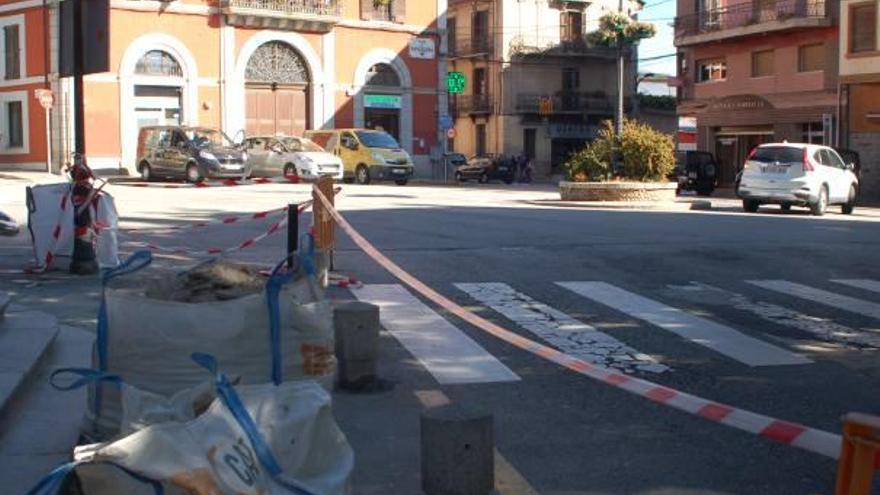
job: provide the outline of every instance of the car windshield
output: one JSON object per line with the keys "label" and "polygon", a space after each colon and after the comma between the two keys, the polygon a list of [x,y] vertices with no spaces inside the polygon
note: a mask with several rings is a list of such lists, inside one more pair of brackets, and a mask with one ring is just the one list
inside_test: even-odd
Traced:
{"label": "car windshield", "polygon": [[448,157],[449,162],[457,165],[466,163],[467,161],[464,155],[460,154],[449,154]]}
{"label": "car windshield", "polygon": [[225,134],[218,130],[212,129],[186,129],[184,132],[188,140],[197,147],[229,147],[233,145],[230,139]]}
{"label": "car windshield", "polygon": [[397,149],[401,147],[396,140],[390,135],[385,132],[377,131],[357,131],[356,134],[361,143],[370,148],[376,148]]}
{"label": "car windshield", "polygon": [[752,161],[767,163],[801,163],[803,160],[803,149],[799,148],[784,146],[771,146],[767,147],[759,147],[750,159]]}
{"label": "car windshield", "polygon": [[310,140],[305,138],[298,138],[290,137],[282,140],[283,143],[288,150],[292,152],[322,152],[325,150]]}

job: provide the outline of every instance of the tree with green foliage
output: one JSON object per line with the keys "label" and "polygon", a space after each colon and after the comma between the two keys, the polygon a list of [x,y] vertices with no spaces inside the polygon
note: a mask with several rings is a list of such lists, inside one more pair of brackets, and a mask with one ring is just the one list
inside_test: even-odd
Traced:
{"label": "tree with green foliage", "polygon": [[619,180],[645,182],[664,181],[675,166],[674,144],[671,137],[656,130],[648,125],[632,120],[625,120],[619,143],[619,149],[624,165],[616,171],[612,165],[615,151],[618,146],[617,136],[611,122],[604,121],[596,139],[584,148],[570,156],[565,166],[570,179],[577,182]]}

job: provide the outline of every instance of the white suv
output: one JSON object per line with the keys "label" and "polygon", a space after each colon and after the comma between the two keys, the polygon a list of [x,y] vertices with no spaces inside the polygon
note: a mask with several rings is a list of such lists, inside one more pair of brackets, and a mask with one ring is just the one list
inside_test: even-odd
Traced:
{"label": "white suv", "polygon": [[846,164],[834,149],[825,146],[797,143],[768,143],[755,148],[745,162],[736,194],[743,199],[743,207],[746,212],[756,212],[761,204],[779,204],[785,212],[793,205],[808,206],[814,215],[823,215],[829,204],[841,204],[843,214],[852,214],[858,190],[858,180],[852,164]]}

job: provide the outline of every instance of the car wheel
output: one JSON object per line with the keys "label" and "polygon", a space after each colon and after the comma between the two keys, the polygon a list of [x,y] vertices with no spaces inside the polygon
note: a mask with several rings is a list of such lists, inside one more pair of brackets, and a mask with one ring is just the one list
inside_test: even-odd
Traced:
{"label": "car wheel", "polygon": [[140,174],[143,181],[148,182],[152,181],[153,179],[152,171],[150,165],[147,163],[142,163],[140,169]]}
{"label": "car wheel", "polygon": [[399,179],[395,180],[395,184],[396,184],[399,186],[404,186],[408,183],[408,179]]}
{"label": "car wheel", "polygon": [[789,212],[791,209],[792,204],[787,204],[781,204],[780,207],[783,212]]}
{"label": "car wheel", "polygon": [[847,202],[841,205],[842,214],[852,214],[856,203],[857,190],[855,185],[851,185],[848,196]]}
{"label": "car wheel", "polygon": [[823,185],[820,190],[818,198],[816,202],[810,205],[810,210],[813,216],[823,216],[827,208],[828,200],[828,191],[827,186]]}
{"label": "car wheel", "polygon": [[197,164],[192,163],[187,166],[186,171],[186,178],[188,182],[193,183],[197,183],[202,181],[203,179],[201,172]]}
{"label": "car wheel", "polygon": [[355,179],[358,184],[366,185],[370,183],[371,181],[369,170],[365,165],[361,164],[356,168],[355,175]]}
{"label": "car wheel", "polygon": [[489,179],[487,173],[483,172],[480,176],[478,182],[483,184],[488,183]]}
{"label": "car wheel", "polygon": [[743,208],[745,212],[751,213],[755,213],[758,211],[760,204],[758,201],[752,200],[743,200]]}
{"label": "car wheel", "polygon": [[291,164],[286,164],[283,169],[283,171],[284,177],[289,178],[297,177],[298,175],[295,165]]}

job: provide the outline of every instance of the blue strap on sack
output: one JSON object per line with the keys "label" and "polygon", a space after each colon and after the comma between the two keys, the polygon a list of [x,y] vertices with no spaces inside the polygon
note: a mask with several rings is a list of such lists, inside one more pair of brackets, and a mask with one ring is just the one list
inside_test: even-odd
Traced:
{"label": "blue strap on sack", "polygon": [[298,257],[299,266],[306,275],[313,276],[317,273],[315,257],[315,246],[314,235],[307,233],[302,235],[299,242]]}
{"label": "blue strap on sack", "polygon": [[[32,489],[27,492],[27,495],[54,495],[58,494],[65,480],[76,467],[85,464],[89,464],[89,462],[77,461],[73,461],[61,465],[57,467],[37,483]],[[101,461],[93,464],[105,464],[110,465],[122,471],[138,481],[143,483],[152,485],[155,495],[164,495],[164,487],[160,482],[146,477],[129,469],[114,463],[105,461]]]}
{"label": "blue strap on sack", "polygon": [[193,353],[191,356],[194,361],[214,375],[216,389],[218,396],[230,412],[247,437],[261,463],[273,480],[299,495],[317,495],[312,491],[294,480],[282,478],[283,470],[277,462],[269,447],[262,437],[256,425],[233,387],[225,375],[219,372],[216,358],[212,355],[201,353]]}
{"label": "blue strap on sack", "polygon": [[[99,370],[87,368],[59,368],[52,372],[49,379],[49,384],[58,391],[68,391],[77,389],[91,383],[104,382],[113,383],[118,385],[122,384],[121,376],[105,373]],[[65,374],[69,374],[79,378],[66,385],[60,385],[55,381],[58,377]]]}
{"label": "blue strap on sack", "polygon": [[[108,320],[106,304],[106,288],[108,283],[115,278],[136,272],[151,264],[153,255],[150,251],[142,250],[134,253],[116,268],[106,270],[102,275],[102,281],[101,300],[98,313],[96,335],[96,351],[98,362],[98,370],[103,371],[107,370]],[[93,407],[96,415],[100,415],[101,405],[101,388],[96,386],[93,402]]]}

